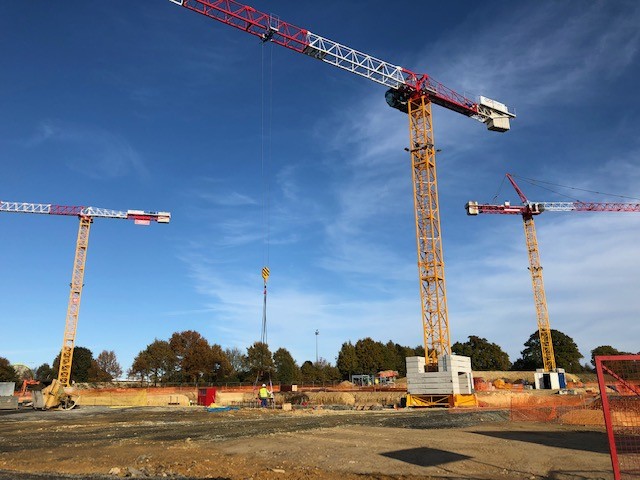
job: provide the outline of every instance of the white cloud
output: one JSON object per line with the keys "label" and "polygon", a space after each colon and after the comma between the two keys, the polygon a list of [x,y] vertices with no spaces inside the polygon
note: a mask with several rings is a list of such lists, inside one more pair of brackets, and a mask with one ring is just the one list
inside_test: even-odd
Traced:
{"label": "white cloud", "polygon": [[[637,313],[640,309],[640,297],[636,294],[640,268],[640,256],[636,236],[640,223],[640,215],[633,213],[597,213],[589,214],[574,212],[564,214],[546,213],[536,219],[539,247],[551,327],[574,338],[586,360],[595,346],[609,344],[621,350],[638,351],[636,340],[640,334],[640,324],[637,320]],[[510,226],[479,235],[473,249],[474,256],[450,263],[449,282],[452,305],[452,323],[456,336],[481,335],[503,346],[515,361],[529,335],[537,329],[532,287],[520,217],[504,217],[504,222],[519,223],[517,232]]]}
{"label": "white cloud", "polygon": [[24,142],[28,148],[47,148],[47,160],[55,156],[49,152],[53,149],[60,148],[63,153],[60,153],[61,161],[69,168],[95,179],[111,179],[126,176],[132,173],[145,178],[148,172],[142,157],[126,139],[119,135],[98,127],[90,127],[55,121],[44,121],[38,127],[35,133]]}
{"label": "white cloud", "polygon": [[[356,300],[350,293],[330,290],[324,284],[310,276],[299,279],[290,276],[280,277],[270,280],[267,311],[267,327],[269,343],[273,350],[283,346],[291,351],[298,361],[313,360],[315,347],[314,331],[320,329],[320,355],[333,362],[342,343],[350,339],[355,340],[369,336],[381,341],[392,339],[412,345],[420,343],[420,330],[419,317],[415,311],[416,301],[410,293],[408,297],[391,295],[387,298],[375,294]],[[262,284],[257,275],[229,275],[225,265],[194,256],[184,258],[197,289],[206,299],[204,303],[211,317],[208,328],[212,333],[211,341],[230,347],[246,348],[259,339],[262,317]]]}

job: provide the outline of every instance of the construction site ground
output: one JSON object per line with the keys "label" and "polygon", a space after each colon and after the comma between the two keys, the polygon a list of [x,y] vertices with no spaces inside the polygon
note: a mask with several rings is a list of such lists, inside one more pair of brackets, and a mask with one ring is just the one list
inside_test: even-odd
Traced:
{"label": "construction site ground", "polygon": [[507,409],[486,408],[472,409],[386,409],[362,411],[343,408],[295,408],[291,411],[247,408],[210,412],[204,407],[192,406],[134,407],[82,406],[70,411],[37,411],[26,409],[0,412],[0,479],[115,479],[121,477],[147,478],[234,479],[328,479],[332,480],[403,479],[612,479],[606,435],[602,426],[566,425],[556,423],[512,422]]}

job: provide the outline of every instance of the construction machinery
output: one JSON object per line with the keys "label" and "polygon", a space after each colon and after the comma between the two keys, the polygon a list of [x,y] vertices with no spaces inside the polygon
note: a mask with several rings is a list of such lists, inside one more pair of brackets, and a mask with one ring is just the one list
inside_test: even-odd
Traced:
{"label": "construction machinery", "polygon": [[[481,204],[475,201],[468,202],[465,206],[468,215],[474,216],[481,214],[521,215],[523,220],[526,244],[529,261],[529,266],[532,282],[543,365],[543,373],[557,372],[556,364],[543,279],[543,269],[540,262],[540,256],[534,220],[533,217],[547,211],[610,212],[640,212],[640,204],[630,203],[601,203],[576,201],[572,202],[530,202],[510,173],[505,175],[517,193],[522,203],[518,205],[512,205],[509,201],[501,205]],[[554,375],[550,384],[555,384]]]}
{"label": "construction machinery", "polygon": [[410,151],[412,167],[423,334],[426,358],[421,367],[431,371],[438,369],[438,357],[451,354],[451,347],[447,306],[438,196],[431,105],[435,104],[482,122],[492,131],[504,132],[510,129],[510,119],[515,117],[504,104],[482,96],[476,101],[461,95],[425,74],[417,74],[407,69],[381,60],[313,33],[308,30],[282,21],[278,18],[232,0],[169,0],[180,6],[255,36],[263,42],[271,42],[360,76],[387,87],[385,98],[390,106],[408,114],[410,131]]}
{"label": "construction machinery", "polygon": [[84,276],[90,229],[94,218],[103,218],[133,220],[135,224],[148,225],[152,222],[161,223],[170,223],[171,214],[167,212],[150,212],[139,210],[116,211],[103,208],[0,201],[0,212],[37,214],[67,216],[77,216],[79,220],[79,227],[76,245],[66,320],[57,379],[41,391],[34,400],[34,407],[45,409],[57,407],[67,409],[75,407],[75,399],[69,391],[72,363]]}

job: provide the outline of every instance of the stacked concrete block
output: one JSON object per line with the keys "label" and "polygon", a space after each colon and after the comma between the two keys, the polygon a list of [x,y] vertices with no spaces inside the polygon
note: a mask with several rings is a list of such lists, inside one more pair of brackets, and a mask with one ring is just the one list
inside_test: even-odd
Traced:
{"label": "stacked concrete block", "polygon": [[15,382],[0,382],[0,410],[14,409],[18,409],[18,398],[14,396]]}
{"label": "stacked concrete block", "polygon": [[425,372],[425,361],[424,357],[406,357],[407,375],[407,390],[409,394],[416,395],[440,395],[463,394],[472,394],[473,381],[470,358],[457,355],[441,355],[438,360],[438,372]]}

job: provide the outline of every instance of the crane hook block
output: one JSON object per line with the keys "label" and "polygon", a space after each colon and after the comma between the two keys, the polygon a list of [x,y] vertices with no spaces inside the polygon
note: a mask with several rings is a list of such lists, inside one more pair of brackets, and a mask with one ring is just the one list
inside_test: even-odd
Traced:
{"label": "crane hook block", "polygon": [[264,267],[262,270],[262,276],[266,284],[267,279],[268,280],[270,273],[270,271],[268,267]]}

